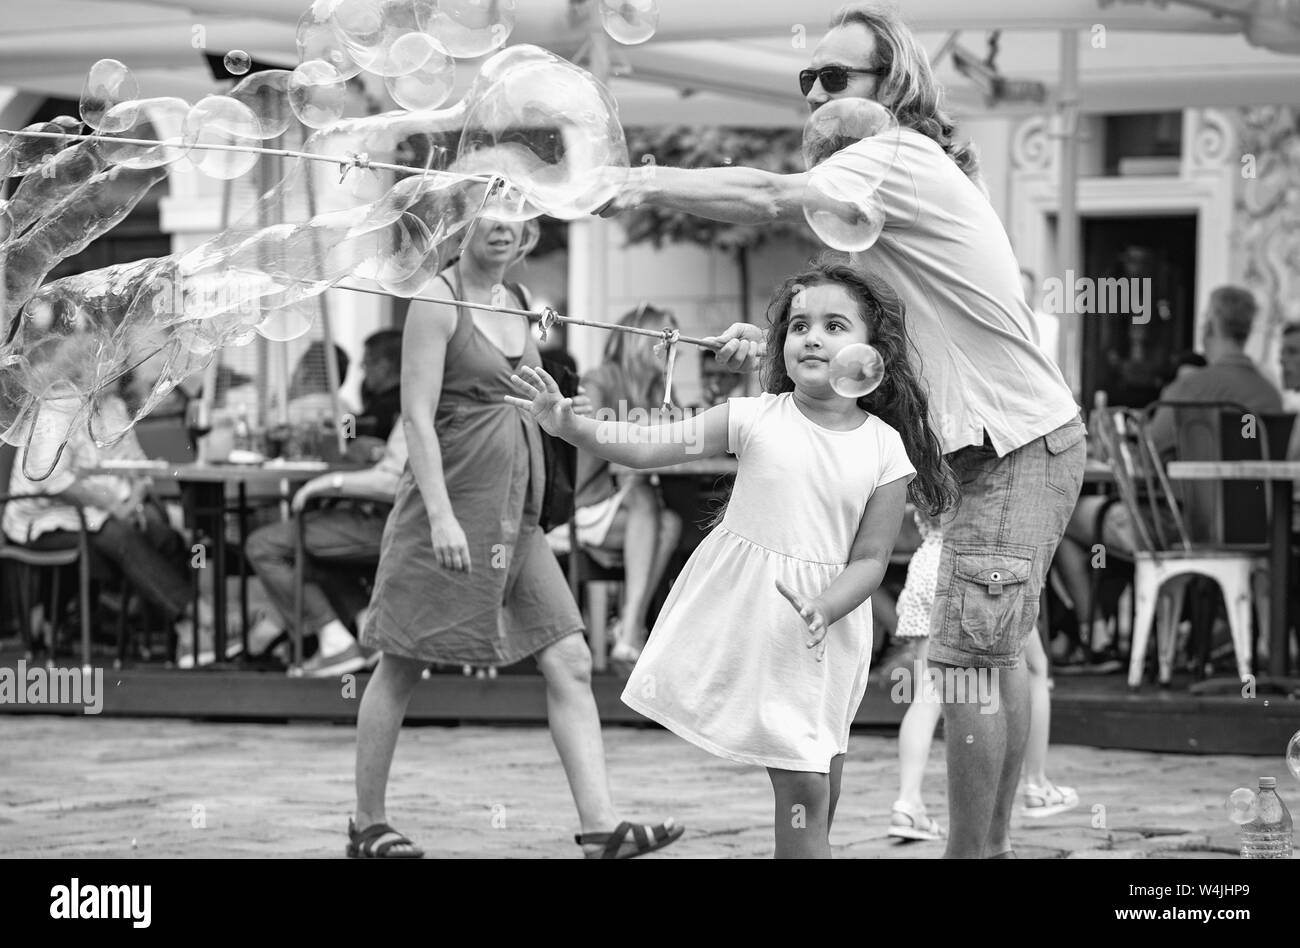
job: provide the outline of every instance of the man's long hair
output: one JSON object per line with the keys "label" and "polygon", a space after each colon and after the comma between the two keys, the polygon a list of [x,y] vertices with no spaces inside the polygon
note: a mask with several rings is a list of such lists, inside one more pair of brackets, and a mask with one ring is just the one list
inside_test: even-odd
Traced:
{"label": "man's long hair", "polygon": [[893,112],[902,127],[910,128],[936,142],[967,176],[977,183],[981,182],[977,154],[971,142],[955,143],[956,125],[942,107],[942,92],[934,77],[927,53],[898,15],[879,4],[858,3],[844,6],[831,22],[831,29],[855,23],[868,29],[875,38],[876,67],[887,71],[879,78],[876,100]]}

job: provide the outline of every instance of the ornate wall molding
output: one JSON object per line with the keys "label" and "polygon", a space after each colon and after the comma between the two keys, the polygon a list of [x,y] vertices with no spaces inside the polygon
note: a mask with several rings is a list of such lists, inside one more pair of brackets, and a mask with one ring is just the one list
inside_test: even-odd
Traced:
{"label": "ornate wall molding", "polygon": [[1012,164],[1014,172],[1043,172],[1053,167],[1055,163],[1055,144],[1048,134],[1049,126],[1045,116],[1035,116],[1017,124],[1012,141]]}

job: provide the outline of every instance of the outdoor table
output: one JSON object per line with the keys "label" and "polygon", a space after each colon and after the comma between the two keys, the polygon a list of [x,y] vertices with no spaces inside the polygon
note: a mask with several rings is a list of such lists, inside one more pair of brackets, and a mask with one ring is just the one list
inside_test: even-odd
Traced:
{"label": "outdoor table", "polygon": [[1272,502],[1270,552],[1271,591],[1270,600],[1270,653],[1269,674],[1280,679],[1288,674],[1289,647],[1287,618],[1289,591],[1289,565],[1293,483],[1300,479],[1300,461],[1249,460],[1245,461],[1177,461],[1168,463],[1167,474],[1173,480],[1239,480],[1268,481],[1271,485]]}
{"label": "outdoor table", "polygon": [[[288,498],[292,484],[305,482],[325,473],[357,469],[349,465],[333,465],[320,461],[277,461],[247,465],[224,463],[176,463],[158,460],[105,462],[95,469],[94,473],[148,475],[156,479],[170,478],[178,483],[187,526],[209,536],[213,589],[214,646],[218,663],[225,659],[227,628],[226,564],[227,554],[225,523],[227,485],[236,485],[238,493],[239,534],[242,543],[247,535],[247,487],[278,488],[282,497]],[[247,588],[243,585],[240,594],[241,628],[245,641],[247,637]],[[196,669],[198,653],[196,641]]]}

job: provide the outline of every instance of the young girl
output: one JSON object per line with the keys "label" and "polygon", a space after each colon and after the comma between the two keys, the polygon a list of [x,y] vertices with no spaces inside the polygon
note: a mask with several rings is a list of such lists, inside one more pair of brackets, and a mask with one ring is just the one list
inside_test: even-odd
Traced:
{"label": "young girl", "polygon": [[[681,572],[623,694],[623,702],[714,755],[767,768],[775,792],[776,857],[830,857],[829,837],[851,721],[866,687],[872,632],[869,598],[881,581],[901,525],[906,498],[934,514],[954,503],[957,494],[928,421],[927,400],[909,365],[902,305],[890,287],[841,263],[821,262],[785,282],[770,306],[763,396],[732,399],[649,439],[630,426],[575,417],[553,382],[539,372],[522,368],[514,383],[524,398],[509,399],[530,412],[545,429],[615,463],[635,468],[662,466],[728,451],[740,462],[730,507]],[[872,394],[856,399],[837,394],[831,385],[830,361],[851,343],[870,343],[885,359],[885,380]]]}

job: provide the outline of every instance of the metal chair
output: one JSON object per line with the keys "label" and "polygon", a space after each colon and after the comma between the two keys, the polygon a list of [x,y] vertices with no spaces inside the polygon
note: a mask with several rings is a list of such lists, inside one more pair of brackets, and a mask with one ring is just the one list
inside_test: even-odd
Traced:
{"label": "metal chair", "polygon": [[1265,635],[1268,618],[1267,560],[1254,552],[1217,545],[1192,543],[1181,509],[1141,412],[1122,408],[1104,410],[1097,415],[1101,435],[1109,453],[1121,499],[1132,520],[1136,545],[1134,552],[1136,614],[1133,628],[1128,683],[1132,688],[1140,685],[1152,624],[1156,625],[1159,684],[1167,685],[1171,679],[1176,625],[1188,583],[1194,576],[1204,576],[1218,584],[1225,601],[1239,678],[1244,681],[1251,675],[1251,588],[1254,583],[1258,622]]}
{"label": "metal chair", "polygon": [[[63,550],[34,550],[22,544],[10,542],[0,530],[0,560],[16,563],[19,571],[18,582],[24,641],[29,658],[36,652],[34,631],[31,627],[33,579],[37,570],[51,570],[50,589],[51,640],[48,645],[52,661],[61,626],[60,576],[64,568],[76,565],[78,572],[78,600],[83,668],[88,669],[91,663],[91,607],[90,584],[91,560],[84,510],[80,504],[68,501],[76,510],[80,524],[75,547]],[[8,485],[17,450],[14,446],[0,442],[0,484]],[[41,498],[45,495],[30,493],[0,493],[0,517],[6,504],[13,500]]]}

